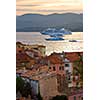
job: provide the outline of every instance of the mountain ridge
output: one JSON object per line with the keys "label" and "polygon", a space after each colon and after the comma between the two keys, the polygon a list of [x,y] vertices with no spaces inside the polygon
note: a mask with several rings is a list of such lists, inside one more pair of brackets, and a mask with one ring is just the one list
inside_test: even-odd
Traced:
{"label": "mountain ridge", "polygon": [[16,16],[16,31],[18,32],[22,31],[20,32],[27,32],[38,31],[42,31],[47,28],[49,27],[62,28],[62,27],[70,29],[72,31],[83,31],[83,15],[81,12],[80,14],[74,13],[64,13],[60,14],[56,13],[47,15],[40,14],[36,14],[28,13],[30,14],[19,15],[21,16]]}

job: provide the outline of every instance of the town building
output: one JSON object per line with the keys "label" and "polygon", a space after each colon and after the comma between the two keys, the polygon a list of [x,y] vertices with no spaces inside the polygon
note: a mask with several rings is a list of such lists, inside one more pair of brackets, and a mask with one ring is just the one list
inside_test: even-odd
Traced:
{"label": "town building", "polygon": [[20,68],[18,69],[23,68],[29,68],[33,67],[33,66],[35,63],[35,59],[34,59],[27,55],[24,51],[19,51],[21,52],[17,52],[16,55],[16,68]]}
{"label": "town building", "polygon": [[[79,91],[72,89],[69,89],[77,86],[77,82],[78,82],[80,78],[79,74],[73,74],[75,66],[75,62],[80,60],[80,54],[82,57],[83,53],[81,52],[72,52],[54,53],[50,54],[52,55],[46,56],[42,56],[40,52],[39,51],[44,50],[36,49],[35,47],[34,51],[31,47],[32,46],[25,45],[23,48],[23,44],[19,43],[17,46],[16,53],[16,65],[18,69],[17,69],[16,73],[19,78],[19,76],[21,77],[25,80],[30,82],[30,83],[32,87],[32,91],[37,94],[35,94],[36,96],[39,92],[43,98],[43,100],[49,100],[53,97],[57,95],[66,95],[68,96],[68,100],[82,100],[82,95],[83,91],[81,90],[77,90]],[[20,44],[20,48],[19,46]]]}
{"label": "town building", "polygon": [[42,45],[33,44],[35,45],[24,44],[20,42],[16,42],[16,48],[23,48],[25,50],[33,50],[34,52],[38,52],[39,50],[39,54],[40,52],[42,56],[45,56],[46,54],[46,46]]}
{"label": "town building", "polygon": [[79,90],[76,89],[72,91],[71,91],[68,96],[68,100],[83,100],[83,89],[77,89]]}
{"label": "town building", "polygon": [[59,74],[63,76],[64,74],[65,76],[64,65],[64,64],[60,56],[54,53],[50,55],[45,57],[42,59],[41,58],[41,63],[42,63],[48,66],[50,72],[56,72],[54,73]]}
{"label": "town building", "polygon": [[65,77],[63,77],[60,75],[58,75],[54,72],[47,72],[49,73],[44,73],[33,76],[32,80],[33,79],[34,80],[38,80],[39,84],[39,89],[40,93],[43,98],[43,100],[49,100],[53,98],[54,96],[59,95],[66,95],[67,87],[66,82],[64,78]]}
{"label": "town building", "polygon": [[[75,70],[73,69],[78,69],[79,68],[80,69],[81,67],[81,74],[84,74],[82,73],[83,69],[83,59],[82,61],[83,57],[82,59],[83,55],[83,52],[66,52],[62,55],[64,55],[65,63],[65,67],[66,75],[69,76],[69,79],[68,79],[70,83],[69,86],[69,87],[73,87],[80,86],[78,87],[82,86],[81,83],[79,83],[80,79],[80,74]],[[81,66],[78,64],[81,63]],[[77,84],[78,82],[79,84]]]}

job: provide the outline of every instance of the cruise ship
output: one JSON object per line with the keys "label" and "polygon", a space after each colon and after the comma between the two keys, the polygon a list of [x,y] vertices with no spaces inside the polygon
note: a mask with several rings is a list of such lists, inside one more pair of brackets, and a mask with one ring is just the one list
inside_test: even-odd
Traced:
{"label": "cruise ship", "polygon": [[46,35],[50,35],[52,37],[61,36],[66,35],[69,34],[67,35],[72,34],[72,32],[68,30],[64,29],[66,28],[62,28],[58,30],[57,30],[54,28],[49,28],[41,32],[41,34]]}
{"label": "cruise ship", "polygon": [[72,34],[72,32],[68,30],[67,30],[64,28],[63,28],[59,30],[59,32],[65,35],[70,34]]}
{"label": "cruise ship", "polygon": [[58,33],[53,33],[48,36],[54,37],[58,37],[56,36],[61,37],[63,37],[63,33],[57,32]]}
{"label": "cruise ship", "polygon": [[45,30],[40,33],[44,35],[49,35],[53,33],[55,33],[56,29],[54,28],[49,28]]}

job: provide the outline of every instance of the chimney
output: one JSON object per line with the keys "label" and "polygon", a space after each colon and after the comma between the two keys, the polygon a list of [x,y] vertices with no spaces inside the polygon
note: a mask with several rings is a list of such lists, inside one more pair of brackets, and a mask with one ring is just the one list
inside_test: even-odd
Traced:
{"label": "chimney", "polygon": [[48,59],[48,67],[50,67],[50,61]]}

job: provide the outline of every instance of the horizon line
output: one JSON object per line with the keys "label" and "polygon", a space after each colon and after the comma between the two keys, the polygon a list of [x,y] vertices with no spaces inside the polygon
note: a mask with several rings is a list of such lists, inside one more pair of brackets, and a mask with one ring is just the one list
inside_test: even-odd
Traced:
{"label": "horizon line", "polygon": [[21,16],[31,14],[44,15],[48,15],[59,14],[59,15],[62,14],[72,13],[75,14],[83,14],[83,12],[78,13],[80,12],[66,12],[64,13],[55,13],[47,14],[35,13],[27,13],[19,15],[16,14],[16,16]]}

